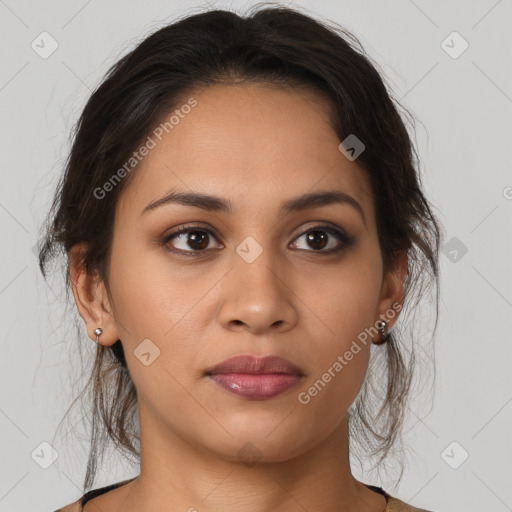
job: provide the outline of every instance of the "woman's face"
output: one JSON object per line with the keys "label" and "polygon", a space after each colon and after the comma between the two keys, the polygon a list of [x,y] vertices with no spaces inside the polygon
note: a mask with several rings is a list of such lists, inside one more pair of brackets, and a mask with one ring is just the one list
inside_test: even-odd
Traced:
{"label": "woman's face", "polygon": [[[372,336],[364,343],[358,342],[358,336],[377,321],[400,295],[399,281],[389,276],[384,280],[372,197],[365,172],[338,149],[339,141],[328,120],[328,107],[319,97],[305,90],[282,90],[263,85],[224,86],[218,85],[190,94],[198,103],[165,133],[139,165],[117,203],[109,278],[114,320],[104,328],[103,341],[107,344],[121,338],[129,370],[137,389],[140,410],[155,425],[195,446],[234,461],[249,442],[264,461],[286,460],[308,450],[335,432],[361,387],[366,372]],[[221,386],[205,372],[227,359],[239,355],[278,355],[301,369],[302,377],[268,377],[267,384],[285,381],[295,386],[272,396],[240,395]],[[216,197],[195,205],[168,201],[151,208],[147,206],[172,193]],[[297,201],[302,195],[333,192],[351,197],[348,201]],[[230,380],[235,390],[263,378],[253,376]],[[348,361],[344,356],[356,340],[361,349]],[[330,369],[331,378],[321,386],[318,381]],[[170,238],[171,233],[186,228],[190,231]],[[345,362],[341,371],[335,369],[340,356]],[[348,238],[339,237],[335,231],[345,232]],[[317,382],[317,391],[308,391]]]}

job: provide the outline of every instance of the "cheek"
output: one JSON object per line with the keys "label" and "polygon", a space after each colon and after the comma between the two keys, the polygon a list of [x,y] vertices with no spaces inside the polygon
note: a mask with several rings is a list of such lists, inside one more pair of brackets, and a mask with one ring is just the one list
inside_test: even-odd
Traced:
{"label": "cheek", "polygon": [[157,394],[165,389],[165,395],[177,397],[183,392],[177,381],[188,384],[195,376],[190,373],[197,365],[196,359],[201,352],[198,347],[206,320],[215,313],[208,305],[211,300],[204,295],[219,279],[217,275],[196,279],[180,270],[177,265],[165,265],[165,260],[157,250],[141,252],[119,242],[112,247],[112,264],[109,279],[115,311],[115,318],[130,373],[138,390],[146,395]]}
{"label": "cheek", "polygon": [[302,296],[307,297],[307,303],[317,315],[324,335],[328,333],[338,349],[343,347],[344,343],[350,344],[350,340],[356,338],[360,333],[374,324],[378,319],[378,306],[382,282],[380,261],[369,255],[359,251],[350,255],[339,265],[330,269],[317,279],[317,285],[313,289],[308,282],[304,282]]}
{"label": "cheek", "polygon": [[190,327],[191,293],[190,288],[182,297],[180,287],[174,283],[172,288],[158,270],[148,264],[138,271],[131,270],[125,259],[113,274],[113,282],[117,287],[112,289],[116,306],[116,318],[129,372],[137,390],[140,403],[145,403],[147,407],[165,423],[173,425],[176,417],[202,417],[200,408],[184,390],[190,388],[190,368],[194,368],[194,355],[197,351],[196,342],[193,332],[187,332]]}
{"label": "cheek", "polygon": [[305,388],[306,395],[299,402],[307,407],[318,408],[318,413],[332,417],[333,421],[337,421],[355,399],[363,383],[368,365],[371,345],[371,328],[378,319],[377,311],[381,281],[381,262],[366,251],[366,256],[359,252],[343,261],[335,271],[330,270],[328,279],[321,279],[321,286],[316,286],[313,294],[309,293],[308,304],[318,317],[318,336],[310,338],[314,341],[311,351],[313,371]]}
{"label": "cheek", "polygon": [[[364,330],[366,321],[370,314],[357,308],[352,305],[343,314],[330,318],[331,324],[336,334],[324,336],[317,340],[315,348],[311,352],[312,357],[311,372],[297,398],[300,408],[305,407],[304,412],[308,418],[322,418],[321,422],[325,435],[337,426],[356,398],[364,381],[368,365],[371,346],[371,340],[369,335],[364,340],[360,334]],[[315,421],[311,432],[318,428],[318,422]]]}
{"label": "cheek", "polygon": [[120,234],[119,239],[114,242],[112,249],[112,263],[109,277],[117,321],[123,335],[123,342],[128,341],[130,345],[139,343],[146,338],[161,339],[186,312],[191,293],[191,287],[184,286],[183,279],[176,272],[172,273],[168,270],[177,267],[166,266],[159,253],[160,249],[156,248],[149,250],[145,249],[141,241],[136,241],[132,244],[128,244]]}
{"label": "cheek", "polygon": [[347,360],[342,353],[336,356],[319,372],[310,376],[306,385],[297,398],[300,407],[305,407],[310,417],[321,417],[326,426],[337,424],[347,411],[355,399],[363,383],[368,363],[369,348],[362,347],[359,353],[350,355],[351,359]]}

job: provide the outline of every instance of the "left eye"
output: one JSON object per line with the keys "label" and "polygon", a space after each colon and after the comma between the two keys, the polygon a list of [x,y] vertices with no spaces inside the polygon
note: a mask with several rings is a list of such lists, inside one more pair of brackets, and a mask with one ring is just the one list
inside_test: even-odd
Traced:
{"label": "left eye", "polygon": [[[319,226],[309,230],[298,237],[296,240],[299,240],[304,237],[306,243],[309,247],[313,247],[314,251],[312,252],[333,252],[340,250],[349,245],[351,241],[349,237],[343,233],[329,227]],[[333,237],[338,239],[338,244],[332,242]],[[308,250],[307,248],[301,247],[296,248]],[[295,241],[294,246],[298,245]]]}

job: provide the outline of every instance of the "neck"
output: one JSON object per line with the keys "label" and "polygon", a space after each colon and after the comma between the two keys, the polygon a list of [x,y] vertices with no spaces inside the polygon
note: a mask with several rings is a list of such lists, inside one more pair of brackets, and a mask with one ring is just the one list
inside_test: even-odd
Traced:
{"label": "neck", "polygon": [[134,510],[142,504],[149,510],[203,512],[243,510],[249,512],[315,510],[325,512],[331,511],[356,510],[363,512],[382,512],[385,508],[385,498],[369,489],[351,475],[348,448],[348,426],[346,415],[338,426],[322,443],[285,460],[264,461],[253,444],[248,443],[234,457],[212,452],[203,446],[196,446],[158,422],[140,402],[139,411],[141,450],[141,475],[133,482],[123,509],[130,512],[130,505]]}

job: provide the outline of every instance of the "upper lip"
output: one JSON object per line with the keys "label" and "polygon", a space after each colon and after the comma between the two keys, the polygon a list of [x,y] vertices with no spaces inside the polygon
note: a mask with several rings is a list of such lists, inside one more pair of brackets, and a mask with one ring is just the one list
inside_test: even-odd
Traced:
{"label": "upper lip", "polygon": [[212,368],[206,371],[206,375],[232,373],[255,374],[273,374],[277,373],[292,374],[303,376],[304,374],[300,368],[289,361],[281,357],[273,355],[258,357],[250,355],[240,355],[229,358]]}

